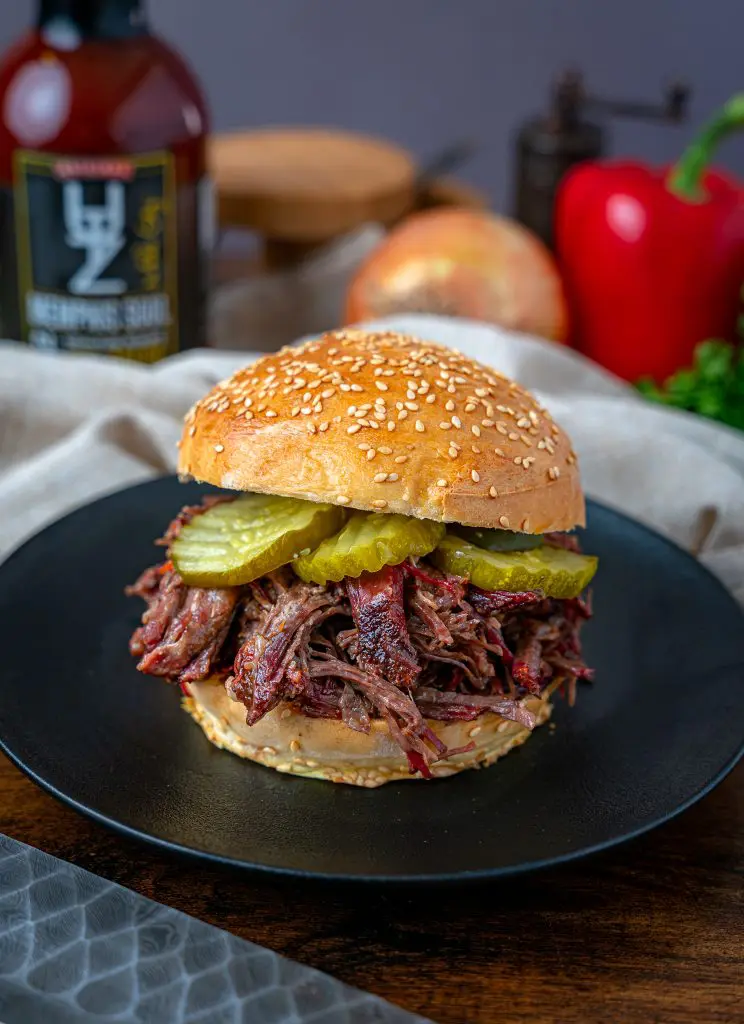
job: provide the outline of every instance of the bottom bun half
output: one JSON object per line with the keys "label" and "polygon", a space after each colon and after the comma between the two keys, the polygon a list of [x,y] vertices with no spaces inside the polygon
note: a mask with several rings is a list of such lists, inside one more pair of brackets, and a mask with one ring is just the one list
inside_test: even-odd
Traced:
{"label": "bottom bun half", "polygon": [[[295,710],[291,703],[283,703],[254,726],[245,724],[245,707],[229,697],[222,682],[208,681],[188,685],[192,695],[183,699],[183,707],[201,727],[209,740],[218,747],[282,772],[334,782],[374,788],[391,781],[419,778],[411,775],[405,755],[391,738],[383,721],[374,720],[369,734],[356,732],[337,720],[308,717]],[[476,720],[468,722],[444,722],[429,720],[428,725],[450,749],[474,743],[474,749],[430,766],[434,777],[446,777],[467,769],[491,764],[530,737],[530,730],[492,713],[485,713]],[[547,699],[528,697],[521,702],[535,717],[538,726],[550,719],[552,708]]]}

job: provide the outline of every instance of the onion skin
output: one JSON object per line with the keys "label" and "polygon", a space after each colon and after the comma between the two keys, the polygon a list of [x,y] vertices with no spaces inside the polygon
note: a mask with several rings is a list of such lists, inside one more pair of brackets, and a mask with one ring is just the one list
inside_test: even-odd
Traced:
{"label": "onion skin", "polygon": [[464,317],[490,323],[562,343],[567,342],[569,331],[567,307],[561,277],[553,257],[540,240],[520,224],[485,211],[445,207],[413,215],[392,231],[358,270],[348,289],[345,313],[346,324],[398,313],[421,312]]}

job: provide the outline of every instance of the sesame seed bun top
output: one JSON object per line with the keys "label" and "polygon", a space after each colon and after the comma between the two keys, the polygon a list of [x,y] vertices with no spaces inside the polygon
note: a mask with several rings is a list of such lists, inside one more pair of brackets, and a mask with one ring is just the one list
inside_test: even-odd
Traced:
{"label": "sesame seed bun top", "polygon": [[393,512],[432,520],[537,533],[567,530],[584,523],[585,509],[576,458],[568,438],[531,394],[501,374],[443,346],[394,332],[332,331],[322,337],[259,359],[217,386],[192,408],[185,419],[178,469],[181,475],[226,488],[291,496],[372,511]]}

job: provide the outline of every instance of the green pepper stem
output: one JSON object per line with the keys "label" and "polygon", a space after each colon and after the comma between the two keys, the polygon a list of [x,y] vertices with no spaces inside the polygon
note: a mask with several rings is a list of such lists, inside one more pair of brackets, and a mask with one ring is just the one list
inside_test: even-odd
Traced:
{"label": "green pepper stem", "polygon": [[671,170],[667,179],[667,188],[679,198],[691,202],[704,202],[708,197],[702,186],[702,178],[709,164],[714,150],[723,139],[744,125],[744,92],[733,96],[703,129],[701,133],[685,151]]}

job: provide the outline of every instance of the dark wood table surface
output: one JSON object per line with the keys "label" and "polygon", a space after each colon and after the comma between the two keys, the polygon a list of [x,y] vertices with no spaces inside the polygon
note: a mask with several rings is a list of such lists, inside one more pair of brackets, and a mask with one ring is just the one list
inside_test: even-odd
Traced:
{"label": "dark wood table surface", "polygon": [[0,831],[297,960],[326,971],[443,1024],[591,1024],[596,1021],[630,1024],[740,1024],[744,1021],[744,763],[712,793],[671,823],[621,848],[566,867],[489,885],[418,890],[340,886],[274,879],[196,863],[126,839],[82,817],[45,794],[0,755]]}

